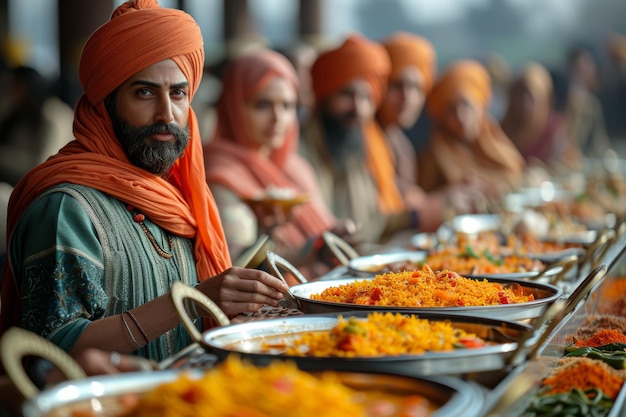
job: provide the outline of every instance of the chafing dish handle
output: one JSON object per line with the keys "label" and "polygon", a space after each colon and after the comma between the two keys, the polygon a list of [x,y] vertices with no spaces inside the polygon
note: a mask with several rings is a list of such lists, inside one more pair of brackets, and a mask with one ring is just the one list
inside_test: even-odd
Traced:
{"label": "chafing dish handle", "polygon": [[87,376],[79,364],[67,353],[56,345],[34,333],[18,327],[13,327],[5,332],[0,342],[0,351],[2,364],[7,374],[20,393],[27,399],[32,399],[39,393],[39,389],[28,376],[25,369],[22,365],[22,359],[27,356],[33,356],[40,357],[48,361],[54,365],[69,379],[81,379]]}
{"label": "chafing dish handle", "polygon": [[199,304],[201,308],[207,311],[220,326],[225,326],[230,324],[230,320],[222,310],[207,296],[198,290],[179,281],[175,281],[171,288],[171,297],[179,317],[185,328],[195,342],[200,342],[202,338],[200,331],[198,330],[189,314],[185,304],[186,299],[192,300]]}

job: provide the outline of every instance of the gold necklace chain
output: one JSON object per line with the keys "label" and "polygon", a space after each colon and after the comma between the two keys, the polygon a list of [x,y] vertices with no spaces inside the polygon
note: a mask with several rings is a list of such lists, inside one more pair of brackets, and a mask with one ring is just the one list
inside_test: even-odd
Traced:
{"label": "gold necklace chain", "polygon": [[144,214],[138,211],[135,207],[131,205],[127,205],[126,207],[128,211],[132,214],[134,222],[138,223],[141,228],[144,232],[149,241],[158,254],[162,257],[166,259],[171,259],[173,256],[173,239],[171,235],[166,232],[165,233],[167,237],[169,246],[169,252],[166,252],[157,242],[154,236],[147,227],[144,222],[145,218],[146,218]]}

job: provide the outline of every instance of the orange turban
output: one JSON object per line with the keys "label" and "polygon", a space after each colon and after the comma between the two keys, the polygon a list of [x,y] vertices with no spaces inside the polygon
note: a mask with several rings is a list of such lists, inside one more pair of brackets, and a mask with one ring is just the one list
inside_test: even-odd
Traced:
{"label": "orange turban", "polygon": [[435,120],[440,120],[446,109],[454,100],[459,93],[463,93],[467,94],[486,109],[491,99],[491,82],[489,74],[484,66],[478,62],[473,60],[459,60],[451,65],[442,75],[436,83],[428,97],[427,102],[427,109],[431,117]]}
{"label": "orange turban", "polygon": [[324,98],[342,88],[352,80],[356,78],[363,78],[371,85],[374,101],[378,106],[385,91],[387,80],[390,70],[390,63],[388,55],[382,46],[367,39],[360,35],[350,35],[339,48],[321,53],[314,63],[311,69],[312,85],[317,104],[321,102]]}
{"label": "orange turban", "polygon": [[[190,106],[188,117],[190,140],[184,154],[170,170],[168,180],[163,179],[131,164],[115,135],[104,104],[104,99],[133,74],[162,60],[171,59],[180,67],[190,85],[191,99],[200,84],[204,62],[204,47],[200,28],[191,16],[180,10],[161,8],[156,0],[138,0],[124,3],[115,10],[110,21],[94,32],[85,45],[78,72],[85,92],[75,108],[74,127],[75,139],[54,156],[28,173],[15,188],[10,202],[7,232],[9,237],[29,203],[45,190],[61,183],[73,183],[95,188],[139,209],[158,225],[175,234],[195,240],[194,249],[199,279],[203,280],[226,269],[231,263],[216,206],[206,184],[201,144],[196,116]],[[2,330],[19,318],[19,288],[7,263],[2,282]]]}
{"label": "orange turban", "polygon": [[418,68],[424,78],[424,89],[427,94],[432,87],[436,71],[436,56],[435,51],[431,43],[425,38],[412,34],[404,32],[399,32],[380,42],[386,50],[391,60],[391,71],[389,79],[394,80],[404,68],[411,66]]}

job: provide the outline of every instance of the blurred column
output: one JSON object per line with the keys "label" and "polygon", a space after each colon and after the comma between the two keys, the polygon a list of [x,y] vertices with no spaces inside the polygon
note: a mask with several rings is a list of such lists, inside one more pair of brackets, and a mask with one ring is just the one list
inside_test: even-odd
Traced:
{"label": "blurred column", "polygon": [[252,21],[250,17],[248,4],[247,0],[223,0],[224,20],[224,34],[223,32],[224,41],[227,42],[242,38],[247,36],[253,32],[253,28]]}
{"label": "blurred column", "polygon": [[268,46],[267,40],[257,32],[250,10],[250,8],[247,0],[223,0],[224,8],[224,17],[223,36],[225,47],[225,56],[227,60],[249,49],[261,46]]}
{"label": "blurred column", "polygon": [[82,0],[58,0],[58,31],[60,58],[60,82],[59,95],[73,107],[82,93],[82,89],[78,77],[78,66],[83,46],[93,31],[110,19],[114,6],[113,0],[86,1]]}
{"label": "blurred column", "polygon": [[299,0],[299,36],[301,40],[307,43],[315,43],[320,40],[322,31],[321,24],[321,0]]}
{"label": "blurred column", "polygon": [[5,41],[8,37],[8,4],[9,0],[0,0],[0,41]]}

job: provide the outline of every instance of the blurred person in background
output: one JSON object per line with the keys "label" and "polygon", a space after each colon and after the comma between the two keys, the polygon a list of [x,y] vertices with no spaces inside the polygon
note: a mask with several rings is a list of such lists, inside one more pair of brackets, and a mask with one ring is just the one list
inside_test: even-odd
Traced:
{"label": "blurred person in background", "polygon": [[594,56],[588,48],[582,46],[571,48],[567,58],[567,66],[569,81],[569,89],[567,94],[566,115],[566,120],[568,127],[568,134],[574,145],[584,156],[592,158],[601,158],[607,150],[612,147],[607,133],[602,105],[596,96],[596,92],[599,86],[598,68]]}
{"label": "blurred person in background", "polygon": [[410,33],[400,32],[380,41],[390,57],[391,70],[388,80],[388,86],[377,112],[377,119],[383,129],[393,155],[399,189],[406,199],[406,193],[416,189],[415,185],[417,181],[417,157],[413,146],[407,136],[404,129],[408,129],[414,125],[422,112],[427,95],[432,87],[436,73],[436,55],[432,44],[424,38]]}
{"label": "blurred person in background", "polygon": [[609,67],[606,72],[601,88],[598,94],[604,111],[607,131],[613,145],[620,144],[622,152],[626,143],[626,117],[624,117],[624,110],[626,107],[626,36],[619,33],[612,33],[607,37],[606,48],[609,59]]}
{"label": "blurred person in background", "polygon": [[491,84],[489,74],[483,65],[473,60],[459,60],[450,65],[436,82],[427,100],[427,110],[435,123],[431,136],[428,149],[418,155],[419,183],[426,191],[433,191],[452,184],[478,184],[483,189],[494,190],[489,198],[498,198],[500,192],[513,189],[521,184],[525,167],[524,159],[511,141],[504,133],[497,122],[488,112],[491,90]]}
{"label": "blurred person in background", "polygon": [[469,202],[480,197],[481,191],[474,187],[467,186],[459,187],[453,185],[439,192],[426,195],[417,184],[417,158],[415,150],[405,132],[414,125],[421,114],[428,94],[432,88],[436,75],[436,55],[432,44],[423,37],[405,32],[399,32],[385,39],[381,43],[389,55],[391,66],[391,70],[388,80],[388,86],[377,112],[377,119],[383,129],[391,151],[396,172],[397,186],[405,202],[408,207],[419,207],[424,204],[440,205],[440,200],[444,199],[446,207],[452,205],[457,212],[473,210],[470,206],[461,207],[455,203],[463,201]]}
{"label": "blurred person in background", "polygon": [[508,105],[504,116],[501,121],[502,130],[516,146],[528,164],[538,163],[555,168],[565,165],[571,167],[576,165],[578,155],[567,135],[567,128],[563,115],[554,110],[553,102],[554,92],[552,79],[547,69],[537,62],[529,62],[519,76],[514,79],[509,89]]}
{"label": "blurred person in background", "polygon": [[327,204],[336,217],[353,219],[361,228],[357,238],[364,243],[381,243],[398,232],[409,230],[433,231],[442,223],[445,204],[444,198],[429,198],[419,189],[411,193],[411,202],[405,199],[397,184],[393,155],[383,130],[375,118],[377,108],[384,97],[391,66],[389,56],[382,46],[359,35],[350,35],[339,47],[321,53],[312,67],[312,79],[316,102],[315,114],[302,131],[301,152],[311,163],[319,177],[322,194]]}
{"label": "blurred person in background", "polygon": [[[317,276],[329,270],[321,265],[314,269],[315,258],[314,243],[322,233],[336,227],[337,222],[322,198],[315,173],[308,162],[298,154],[299,126],[297,115],[298,79],[292,64],[280,53],[268,50],[261,50],[247,53],[234,60],[224,71],[222,79],[223,90],[217,104],[217,124],[214,138],[203,148],[207,182],[217,204],[231,255],[236,258],[242,250],[253,244],[262,232],[269,235],[276,246],[275,251],[298,267],[307,266]],[[294,207],[286,207],[276,203],[265,203],[266,199],[287,200],[303,197],[307,200]]]}
{"label": "blurred person in background", "polygon": [[5,80],[6,84],[4,90],[7,94],[4,100],[5,111],[0,118],[0,181],[15,185],[25,173],[54,154],[73,138],[72,131],[73,112],[70,107],[53,94],[51,83],[36,70],[25,66],[21,66],[11,69]]}

